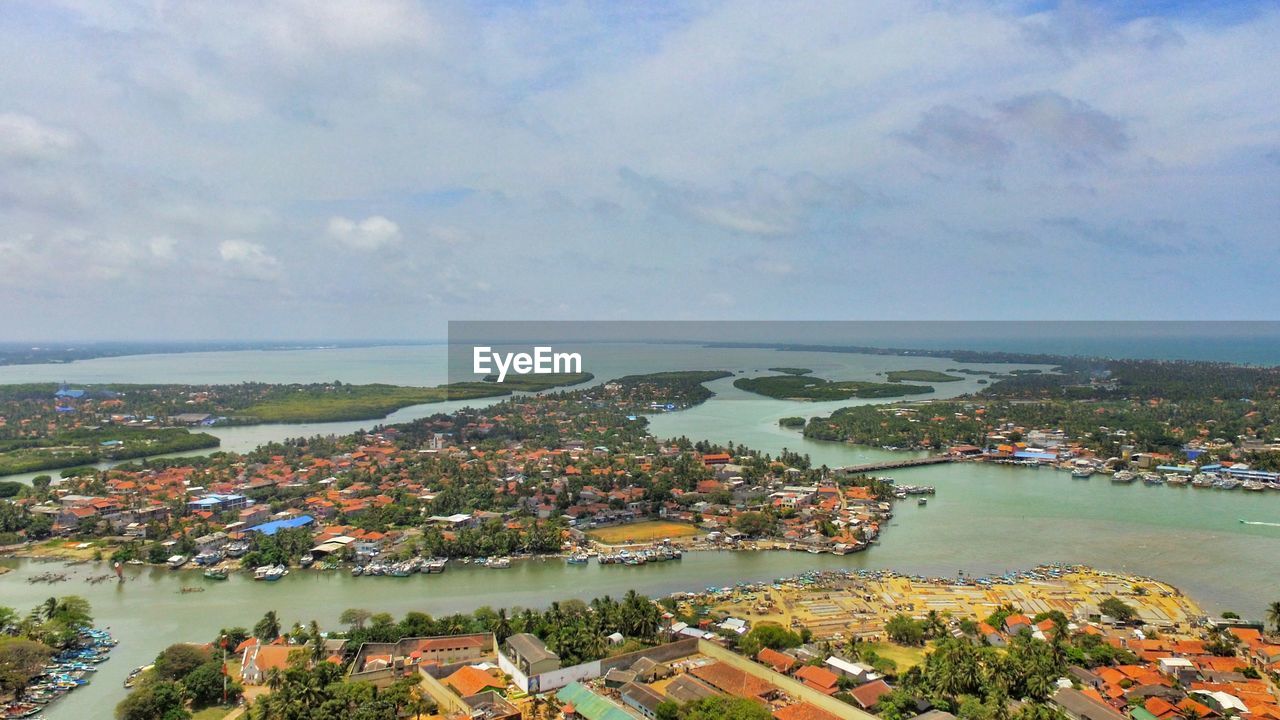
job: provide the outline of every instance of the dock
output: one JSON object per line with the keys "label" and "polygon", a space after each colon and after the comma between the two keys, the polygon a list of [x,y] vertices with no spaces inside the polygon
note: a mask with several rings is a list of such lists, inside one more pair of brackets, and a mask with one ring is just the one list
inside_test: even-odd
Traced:
{"label": "dock", "polygon": [[840,467],[834,469],[836,473],[853,474],[866,474],[889,470],[954,462],[960,458],[949,455],[940,455],[921,458],[915,458],[903,460],[889,461]]}

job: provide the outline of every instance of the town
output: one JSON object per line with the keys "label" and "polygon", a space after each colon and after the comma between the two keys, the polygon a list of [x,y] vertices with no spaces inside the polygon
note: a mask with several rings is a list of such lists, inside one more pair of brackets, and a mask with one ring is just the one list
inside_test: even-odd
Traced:
{"label": "town", "polygon": [[[1270,625],[1204,614],[1193,601],[1161,582],[1072,567],[1047,566],[989,582],[901,577],[887,572],[829,572],[651,600],[630,591],[623,599],[558,602],[545,611],[481,608],[476,613],[438,618],[412,612],[401,621],[354,607],[343,614],[344,627],[323,632],[314,622],[286,628],[271,610],[252,629],[228,628],[214,641],[173,645],[129,678],[135,690],[116,711],[121,720],[156,719],[194,699],[195,706],[238,713],[237,696],[253,718],[294,718],[300,703],[310,703],[308,717],[641,720],[659,718],[724,718],[749,720],[906,719],[1068,718],[1072,720],[1170,720],[1280,717],[1275,682],[1280,673],[1280,643],[1265,630],[1280,630],[1280,603],[1274,604]],[[220,687],[199,671],[212,664],[235,677]]]}

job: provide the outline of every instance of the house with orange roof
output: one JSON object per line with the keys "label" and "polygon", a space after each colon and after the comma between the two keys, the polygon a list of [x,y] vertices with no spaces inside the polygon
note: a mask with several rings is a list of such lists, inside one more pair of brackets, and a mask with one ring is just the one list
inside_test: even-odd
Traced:
{"label": "house with orange roof", "polygon": [[771,648],[765,647],[758,652],[755,659],[760,662],[770,667],[776,672],[783,674],[789,674],[798,662],[794,656]]}
{"label": "house with orange roof", "polygon": [[246,648],[242,654],[241,680],[248,684],[261,684],[265,682],[268,672],[273,669],[283,671],[288,668],[290,657],[295,652],[305,654],[307,649],[298,646],[280,645],[268,645],[256,644]]}
{"label": "house with orange roof", "polygon": [[774,720],[839,720],[838,716],[809,703],[800,702],[777,709],[773,711]]}
{"label": "house with orange roof", "polygon": [[443,679],[443,683],[455,691],[460,697],[468,697],[490,690],[501,691],[505,689],[505,682],[492,673],[473,665],[463,667]]}
{"label": "house with orange roof", "polygon": [[826,668],[812,665],[805,665],[795,672],[794,677],[802,681],[805,685],[826,695],[834,695],[838,690],[838,683],[839,677],[834,673]]}

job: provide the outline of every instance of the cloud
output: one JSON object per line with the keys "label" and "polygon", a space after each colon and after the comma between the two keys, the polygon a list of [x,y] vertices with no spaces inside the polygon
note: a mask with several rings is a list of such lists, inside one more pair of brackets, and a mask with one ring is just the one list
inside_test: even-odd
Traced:
{"label": "cloud", "polygon": [[335,216],[328,221],[327,230],[329,237],[351,248],[359,250],[376,250],[388,245],[400,242],[401,234],[399,226],[394,222],[380,215],[375,215],[358,222],[347,218]]}
{"label": "cloud", "polygon": [[218,246],[218,253],[226,270],[234,276],[260,280],[276,279],[280,274],[281,265],[278,259],[271,255],[263,245],[243,240],[223,240]]}
{"label": "cloud", "polygon": [[1100,111],[1083,101],[1071,99],[1051,90],[1018,95],[994,104],[986,114],[978,115],[950,105],[939,105],[926,110],[914,128],[901,136],[908,144],[935,158],[959,165],[980,165],[990,167],[1002,165],[1015,156],[1028,161],[1042,155],[1057,164],[1070,167],[1099,161],[1122,153],[1129,148],[1130,138],[1122,121]]}
{"label": "cloud", "polygon": [[1019,96],[998,104],[998,109],[1006,121],[1024,128],[1035,138],[1057,148],[1068,155],[1085,158],[1096,158],[1103,155],[1123,152],[1131,144],[1123,122],[1079,100],[1072,100],[1051,90]]}
{"label": "cloud", "polygon": [[176,259],[177,255],[176,251],[177,241],[171,237],[165,236],[157,236],[150,239],[147,246],[152,257],[164,262],[170,262]]}
{"label": "cloud", "polygon": [[866,194],[854,184],[831,182],[806,172],[785,176],[769,170],[758,170],[721,188],[704,188],[685,183],[672,183],[625,168],[620,173],[623,183],[637,192],[657,211],[678,215],[697,222],[734,233],[765,237],[777,237],[793,235],[822,222],[829,213],[851,212],[865,200]]}
{"label": "cloud", "polygon": [[[52,326],[86,338],[125,330],[86,317],[83,298],[97,278],[114,277],[113,292],[93,294],[103,311],[136,318],[141,334],[205,332],[222,335],[432,335],[426,319],[502,312],[512,296],[530,314],[661,317],[705,307],[709,267],[769,290],[735,294],[730,313],[851,316],[986,315],[1001,296],[1030,316],[1089,316],[1148,296],[1131,275],[1135,252],[1145,252],[1142,277],[1180,278],[1192,273],[1251,278],[1278,264],[1275,149],[1280,147],[1280,74],[1258,70],[1280,64],[1280,11],[1264,4],[1226,18],[1189,3],[827,3],[801,13],[767,0],[711,0],[672,7],[626,3],[424,3],[411,0],[229,0],[213,3],[158,3],[151,0],[10,0],[0,11],[0,302],[15,309],[10,336],[39,335]],[[1261,307],[1276,295],[1264,278],[1212,293],[1172,296],[1156,312],[1189,318]],[[992,269],[994,242],[1074,278],[1060,290]],[[23,294],[76,287],[80,296],[34,302]],[[540,269],[526,275],[495,270],[494,256]],[[902,294],[903,275],[865,269],[901,266],[907,258],[914,292]],[[135,304],[160,295],[166,309],[130,315]],[[593,302],[564,301],[565,287]]]}
{"label": "cloud", "polygon": [[927,154],[956,163],[994,164],[1002,161],[1010,154],[1012,144],[1002,136],[994,119],[977,116],[955,107],[947,105],[933,107],[926,111],[915,128],[902,136],[906,142]]}
{"label": "cloud", "polygon": [[50,126],[28,115],[12,113],[0,113],[0,161],[35,162],[59,159],[73,155],[83,149],[86,144],[82,135],[72,131]]}

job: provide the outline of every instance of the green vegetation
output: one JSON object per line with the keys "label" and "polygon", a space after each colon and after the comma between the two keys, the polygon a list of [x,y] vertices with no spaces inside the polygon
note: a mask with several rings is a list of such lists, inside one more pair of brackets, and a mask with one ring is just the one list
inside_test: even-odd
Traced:
{"label": "green vegetation", "polygon": [[963,378],[937,371],[921,369],[914,369],[910,370],[895,370],[886,372],[886,377],[891,384],[906,381],[915,382],[951,382],[962,381]]}
{"label": "green vegetation", "polygon": [[206,433],[193,433],[181,428],[157,428],[107,427],[103,428],[66,430],[41,438],[13,438],[0,441],[0,475],[11,474],[84,465],[110,460],[120,460],[215,447],[221,442],[218,438]]}
{"label": "green vegetation", "polygon": [[767,707],[751,700],[724,696],[716,696],[702,699],[688,703],[678,709],[673,717],[679,720],[771,720],[772,715]]}
{"label": "green vegetation", "polygon": [[783,650],[796,647],[802,644],[801,636],[778,625],[769,623],[761,623],[752,628],[738,643],[738,651],[742,654],[752,658],[764,648],[770,648],[776,650]]}
{"label": "green vegetation", "polygon": [[772,372],[798,376],[811,374],[813,369],[794,367],[772,367],[767,369]]}
{"label": "green vegetation", "polygon": [[336,383],[329,385],[297,385],[275,386],[267,397],[244,408],[237,413],[239,422],[301,423],[364,420],[383,418],[402,407],[453,400],[466,400],[509,395],[515,392],[536,392],[560,386],[576,385],[590,381],[593,377],[590,373],[512,376],[502,382],[463,382],[433,387],[410,387],[381,384],[355,385]]}
{"label": "green vegetation", "polygon": [[[940,638],[935,649],[926,657],[924,664],[903,674],[898,688],[880,700],[876,710],[882,718],[896,720],[913,715],[918,700],[927,699],[938,709],[951,712],[966,720],[991,720],[1011,717],[1017,720],[1035,720],[1058,717],[1048,706],[1042,704],[1055,689],[1055,681],[1066,669],[1058,647],[1023,634],[1012,639],[1007,650],[978,646],[966,639]],[[1011,698],[1030,700],[1016,714],[1010,715],[1006,705]]]}
{"label": "green vegetation", "polygon": [[778,399],[797,399],[821,401],[846,400],[853,398],[886,398],[934,392],[934,387],[891,383],[882,383],[859,381],[828,381],[818,377],[787,375],[777,375],[752,378],[740,378],[734,381],[734,386],[740,389]]}
{"label": "green vegetation", "polygon": [[702,403],[714,396],[713,392],[705,387],[704,383],[731,376],[732,372],[721,370],[707,371],[674,371],[624,376],[611,381],[605,385],[615,393],[614,406],[621,411],[631,413],[642,413],[665,410],[667,405],[673,405],[675,409],[685,409]]}
{"label": "green vegetation", "polygon": [[43,673],[43,666],[56,650],[72,647],[80,643],[80,631],[92,624],[91,606],[84,598],[77,596],[67,596],[60,598],[50,597],[32,610],[25,616],[21,616],[12,608],[0,606],[0,695],[21,695],[30,683]]}
{"label": "green vegetation", "polygon": [[1137,614],[1135,610],[1132,606],[1113,596],[1105,599],[1099,603],[1099,610],[1103,613],[1121,622],[1129,622],[1137,619]]}
{"label": "green vegetation", "polygon": [[802,429],[805,425],[807,421],[804,417],[795,416],[794,416],[780,418],[778,422],[780,426],[788,428],[798,428]]}

